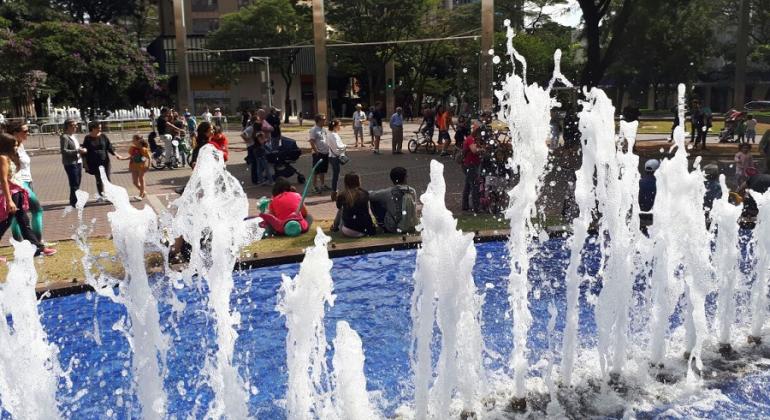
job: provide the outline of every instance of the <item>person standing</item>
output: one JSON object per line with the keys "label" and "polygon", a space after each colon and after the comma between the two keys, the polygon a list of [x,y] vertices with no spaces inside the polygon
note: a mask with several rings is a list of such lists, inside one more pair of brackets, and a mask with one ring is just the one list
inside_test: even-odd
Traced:
{"label": "person standing", "polygon": [[316,193],[321,194],[325,191],[331,191],[331,188],[325,185],[325,174],[328,172],[329,154],[328,134],[325,128],[326,118],[325,114],[317,114],[315,117],[315,125],[309,131],[309,140],[312,151],[312,163],[313,167],[318,166],[313,177],[313,185]]}
{"label": "person standing", "polygon": [[212,118],[214,127],[221,129],[223,120],[223,115],[220,108],[219,109],[218,107],[214,109],[214,113]]}
{"label": "person standing", "polygon": [[746,118],[742,116],[738,118],[737,123],[736,130],[737,138],[736,142],[739,143],[744,143],[746,140],[745,136],[746,134],[746,125],[747,127]]}
{"label": "person standing", "polygon": [[449,156],[448,148],[451,143],[451,138],[449,132],[450,127],[454,128],[451,115],[449,111],[447,111],[444,105],[439,105],[437,109],[436,118],[436,126],[439,130],[438,141],[439,145],[442,145],[442,149],[441,156]]}
{"label": "person standing", "polygon": [[27,191],[13,181],[16,170],[21,166],[16,149],[16,139],[8,133],[0,133],[0,236],[5,233],[14,220],[20,228],[22,238],[28,241],[37,248],[35,255],[41,255],[50,256],[56,254],[56,250],[52,248],[47,248],[33,230],[25,210],[29,208]]}
{"label": "person standing", "polygon": [[265,118],[270,125],[273,129],[268,138],[269,140],[269,150],[277,150],[280,144],[281,134],[281,110],[273,106],[270,111]]}
{"label": "person standing", "polygon": [[359,147],[359,137],[360,139],[360,147],[364,147],[364,143],[363,124],[367,121],[366,114],[362,109],[362,104],[356,104],[356,110],[353,114],[353,129],[354,133],[355,143],[354,147]]}
{"label": "person standing", "polygon": [[145,198],[145,183],[144,176],[148,169],[150,164],[149,143],[140,134],[134,134],[132,138],[132,144],[128,151],[129,159],[129,170],[132,176],[132,181],[135,187],[139,190],[139,195],[134,198],[140,201]]}
{"label": "person standing", "polygon": [[766,130],[761,139],[759,144],[759,148],[761,152],[765,157],[765,173],[770,174],[770,129]]}
{"label": "person standing", "polygon": [[340,119],[334,119],[329,125],[329,163],[332,169],[331,190],[331,200],[336,201],[338,194],[338,183],[340,171],[342,163],[342,159],[346,159],[345,155],[346,147],[339,134],[342,127]]}
{"label": "person standing", "polygon": [[191,113],[185,111],[184,116],[188,134],[191,139],[194,134],[197,126],[197,122],[195,118]]}
{"label": "person standing", "polygon": [[244,109],[241,116],[242,118],[242,130],[245,130],[251,119],[251,114],[248,110]]}
{"label": "person standing", "polygon": [[653,222],[653,216],[651,212],[653,208],[657,193],[657,189],[655,173],[659,167],[660,163],[657,159],[650,159],[645,162],[645,171],[639,182],[638,202],[640,212],[639,216],[640,220],[640,229],[646,236],[648,228]]}
{"label": "person standing", "polygon": [[76,120],[71,119],[64,120],[64,131],[60,137],[60,151],[65,172],[67,176],[70,190],[69,199],[70,206],[75,207],[77,203],[76,191],[80,188],[82,177],[82,155],[86,153],[86,149],[81,147],[80,143],[75,134],[77,126]]}
{"label": "person standing", "polygon": [[747,180],[747,171],[750,169],[756,169],[751,154],[751,144],[747,142],[739,145],[739,149],[734,158],[735,165],[736,187],[741,185]]}
{"label": "person standing", "polygon": [[206,107],[201,115],[202,120],[211,124],[213,116],[210,111],[208,107]]}
{"label": "person standing", "polygon": [[756,133],[757,120],[755,119],[753,115],[748,115],[746,121],[746,143],[755,143]]}
{"label": "person standing", "polygon": [[97,121],[93,121],[88,124],[89,134],[84,137],[83,146],[86,150],[86,154],[87,172],[95,177],[98,194],[96,202],[102,202],[105,200],[104,195],[104,188],[102,176],[99,168],[104,167],[105,173],[108,181],[110,180],[111,172],[111,165],[109,155],[113,155],[119,160],[125,160],[122,156],[116,153],[112,144],[109,139],[101,130],[101,124]]}
{"label": "person standing", "polygon": [[384,112],[382,108],[382,103],[378,101],[375,105],[375,108],[372,114],[371,124],[372,130],[373,140],[374,154],[380,154],[379,146],[383,132],[383,120],[385,117]]}
{"label": "person standing", "polygon": [[[31,159],[25,150],[24,143],[27,140],[29,131],[27,124],[15,120],[12,124],[8,124],[7,131],[15,138],[17,146],[16,152],[18,156],[18,165],[12,179],[15,184],[20,186],[26,190],[28,197],[29,209],[31,217],[31,228],[38,238],[42,240],[43,232],[43,209],[32,185]],[[13,237],[18,240],[21,240],[22,234],[19,224],[14,220],[11,225]]]}
{"label": "person standing", "polygon": [[395,113],[391,116],[390,121],[390,126],[392,133],[392,154],[402,154],[403,132],[403,126],[404,122],[403,111],[401,107],[397,107]]}
{"label": "person standing", "polygon": [[481,134],[481,125],[475,122],[471,134],[463,141],[463,169],[465,176],[465,180],[462,195],[462,210],[478,213],[480,204],[479,193],[479,186],[481,162],[480,156],[483,154],[483,150]]}

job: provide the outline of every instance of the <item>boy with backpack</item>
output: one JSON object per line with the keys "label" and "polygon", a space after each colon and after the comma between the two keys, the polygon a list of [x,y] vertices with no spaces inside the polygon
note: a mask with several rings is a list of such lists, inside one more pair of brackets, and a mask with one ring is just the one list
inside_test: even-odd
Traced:
{"label": "boy with backpack", "polygon": [[417,198],[416,191],[411,187],[406,185],[407,175],[407,170],[402,167],[394,167],[390,173],[390,178],[394,185],[393,187],[369,192],[370,207],[378,225],[383,228],[385,232],[392,233],[402,233],[413,232],[418,223],[417,210]]}

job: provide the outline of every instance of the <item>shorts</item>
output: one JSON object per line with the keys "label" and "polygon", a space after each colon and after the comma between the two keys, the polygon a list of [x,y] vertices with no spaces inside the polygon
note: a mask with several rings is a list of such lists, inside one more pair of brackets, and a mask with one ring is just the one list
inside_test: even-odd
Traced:
{"label": "shorts", "polygon": [[382,127],[376,126],[372,128],[372,135],[376,137],[378,137],[382,136],[383,132],[383,131]]}
{"label": "shorts", "polygon": [[447,143],[451,143],[451,139],[448,131],[439,131],[438,139],[438,143],[441,144],[445,142]]}
{"label": "shorts", "polygon": [[363,126],[357,126],[359,127],[353,126],[354,136],[359,136],[363,137]]}
{"label": "shorts", "polygon": [[320,153],[312,153],[312,161],[314,168],[320,159],[322,162],[317,168],[315,172],[317,174],[324,174],[328,172],[328,167],[329,155]]}

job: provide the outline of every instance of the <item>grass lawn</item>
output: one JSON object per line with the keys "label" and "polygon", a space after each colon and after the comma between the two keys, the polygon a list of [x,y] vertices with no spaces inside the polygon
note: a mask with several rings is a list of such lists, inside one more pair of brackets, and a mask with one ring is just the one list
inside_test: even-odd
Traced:
{"label": "grass lawn", "polygon": [[[315,222],[310,233],[295,237],[273,237],[260,240],[245,247],[242,252],[242,258],[258,258],[277,253],[299,253],[313,244],[315,228],[319,226],[331,237],[333,244],[349,244],[354,243],[365,246],[391,239],[395,242],[401,242],[401,234],[385,234],[357,239],[347,238],[338,233],[330,233],[331,220],[321,220]],[[55,256],[35,258],[39,282],[69,283],[84,279],[83,268],[81,262],[83,254],[74,241],[60,241],[57,247],[58,252]],[[115,257],[115,252],[112,240],[105,238],[95,238],[88,241],[92,255],[98,256],[94,273],[101,272],[118,277],[123,276],[123,266]],[[506,220],[488,215],[474,215],[463,214],[458,217],[458,227],[467,232],[486,230],[506,230],[508,225]],[[146,265],[149,270],[162,264],[162,258],[158,253],[151,254],[147,256]],[[12,260],[13,247],[2,247],[0,251],[0,255]],[[0,270],[0,279],[6,279],[8,271],[7,265],[1,265]]]}

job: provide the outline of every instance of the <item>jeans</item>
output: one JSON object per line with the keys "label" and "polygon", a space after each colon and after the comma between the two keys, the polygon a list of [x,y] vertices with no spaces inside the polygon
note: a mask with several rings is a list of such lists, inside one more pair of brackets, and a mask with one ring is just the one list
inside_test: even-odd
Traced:
{"label": "jeans", "polygon": [[755,143],[756,131],[754,130],[747,130],[746,133],[746,143]]}
{"label": "jeans", "polygon": [[96,179],[96,184],[99,195],[103,195],[104,189],[103,181],[101,175],[101,171],[99,170],[99,166],[103,166],[105,171],[107,180],[110,181],[111,173],[111,165],[109,160],[101,163],[95,170],[94,175]]}
{"label": "jeans", "polygon": [[[465,181],[462,196],[462,210],[472,210],[476,213],[479,209],[479,190],[478,186],[479,184],[480,168],[479,164],[474,166],[464,167],[463,169],[465,173]],[[470,197],[470,203],[468,202]]]}
{"label": "jeans", "polygon": [[[43,210],[39,200],[35,193],[31,182],[24,182],[22,186],[28,192],[29,200],[29,209],[31,217],[31,228],[38,238],[42,238],[43,232]],[[23,239],[22,231],[17,221],[13,219],[11,224],[12,236],[18,241]]]}
{"label": "jeans", "polygon": [[82,163],[76,163],[78,164],[64,165],[64,169],[66,173],[68,180],[70,191],[69,200],[70,206],[75,207],[77,201],[76,192],[80,187],[81,182],[82,178]]}
{"label": "jeans", "polygon": [[257,164],[256,149],[253,145],[247,147],[247,154],[246,161],[249,167],[250,171],[251,182],[254,184],[258,184],[260,182],[259,178],[259,174]]}
{"label": "jeans", "polygon": [[30,221],[23,209],[23,196],[20,192],[12,195],[12,201],[16,204],[17,210],[14,214],[10,214],[8,218],[0,223],[0,237],[6,232],[13,222],[16,222],[20,228],[22,238],[29,241],[32,244],[38,249],[38,253],[43,250],[44,246],[37,235],[33,231],[30,225]]}
{"label": "jeans", "polygon": [[330,156],[329,159],[329,163],[332,169],[331,188],[332,191],[338,191],[338,183],[341,165],[338,157],[334,157]]}
{"label": "jeans", "polygon": [[[266,182],[273,182],[273,173],[272,168],[266,159],[265,155],[255,157],[255,163],[256,171],[257,183]],[[252,180],[255,178],[252,174]]]}

